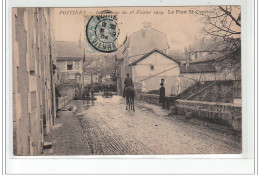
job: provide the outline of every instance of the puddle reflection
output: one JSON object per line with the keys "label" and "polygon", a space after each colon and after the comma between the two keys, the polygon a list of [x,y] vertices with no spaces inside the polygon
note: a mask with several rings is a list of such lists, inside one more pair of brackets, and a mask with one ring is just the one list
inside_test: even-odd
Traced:
{"label": "puddle reflection", "polygon": [[94,96],[98,99],[96,100],[76,100],[76,102],[77,108],[79,113],[82,113],[87,110],[91,107],[97,105],[103,104],[103,105],[108,103],[117,105],[120,104],[125,104],[125,99],[120,96],[114,95],[114,96],[109,98],[105,98],[101,96]]}
{"label": "puddle reflection", "polygon": [[94,103],[95,100],[77,100],[76,104],[77,106],[78,112],[82,113],[84,111],[88,110],[89,108],[90,107],[95,105],[95,101]]}

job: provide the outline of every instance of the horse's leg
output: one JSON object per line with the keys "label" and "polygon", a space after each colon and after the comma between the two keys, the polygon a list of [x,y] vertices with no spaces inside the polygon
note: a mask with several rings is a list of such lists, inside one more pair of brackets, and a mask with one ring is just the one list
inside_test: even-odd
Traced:
{"label": "horse's leg", "polygon": [[129,109],[128,109],[130,112],[131,108],[131,98],[129,97],[128,101],[128,105]]}
{"label": "horse's leg", "polygon": [[126,98],[126,111],[127,109],[128,102],[127,97]]}
{"label": "horse's leg", "polygon": [[134,98],[133,96],[132,101],[133,111],[135,111],[134,104]]}
{"label": "horse's leg", "polygon": [[131,101],[131,97],[129,97],[129,106],[130,110],[132,110]]}

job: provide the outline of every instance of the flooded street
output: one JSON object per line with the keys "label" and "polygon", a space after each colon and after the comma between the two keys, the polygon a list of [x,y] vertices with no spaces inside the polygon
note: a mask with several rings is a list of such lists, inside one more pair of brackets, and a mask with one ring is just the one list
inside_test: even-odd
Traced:
{"label": "flooded street", "polygon": [[182,116],[172,116],[168,115],[169,111],[148,103],[140,101],[135,102],[136,112],[125,110],[125,99],[119,96],[114,96],[111,98],[104,98],[100,96],[96,96],[98,100],[92,101],[73,101],[70,103],[77,106],[77,116],[89,149],[91,154],[98,155],[132,155],[155,154],[205,154],[236,153],[240,153],[241,147],[240,138],[237,133],[232,132],[229,128],[195,119],[185,120],[180,117]]}

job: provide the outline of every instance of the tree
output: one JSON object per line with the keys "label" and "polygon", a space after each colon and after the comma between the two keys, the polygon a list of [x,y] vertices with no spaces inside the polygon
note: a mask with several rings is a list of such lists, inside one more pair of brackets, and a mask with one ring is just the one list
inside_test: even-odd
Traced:
{"label": "tree", "polygon": [[203,32],[207,35],[216,38],[216,42],[213,44],[212,49],[223,53],[223,56],[219,58],[217,63],[223,67],[234,66],[238,69],[240,69],[241,59],[241,13],[240,6],[218,6],[213,8],[214,13],[201,14],[201,19],[204,23]]}
{"label": "tree", "polygon": [[229,38],[240,38],[241,30],[241,16],[240,7],[238,6],[219,6],[214,8],[214,13],[212,13],[204,15],[202,13],[202,18],[205,24],[203,30],[208,34],[215,37],[219,37],[224,39]]}

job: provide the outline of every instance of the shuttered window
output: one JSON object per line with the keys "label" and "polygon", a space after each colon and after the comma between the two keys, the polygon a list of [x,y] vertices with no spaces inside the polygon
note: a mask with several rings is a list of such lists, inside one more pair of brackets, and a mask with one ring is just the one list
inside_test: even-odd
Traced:
{"label": "shuttered window", "polygon": [[73,61],[67,61],[67,70],[73,70]]}

